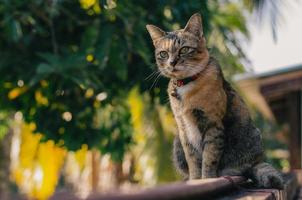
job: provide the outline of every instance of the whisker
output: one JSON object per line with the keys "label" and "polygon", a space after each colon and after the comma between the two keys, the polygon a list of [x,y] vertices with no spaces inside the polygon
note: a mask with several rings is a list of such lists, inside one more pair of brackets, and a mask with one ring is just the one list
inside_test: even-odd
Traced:
{"label": "whisker", "polygon": [[165,105],[171,102],[170,101],[169,96],[168,95],[164,101],[165,103],[164,102]]}
{"label": "whisker", "polygon": [[160,78],[161,78],[160,74],[156,80],[154,87],[156,87],[157,83],[158,83]]}
{"label": "whisker", "polygon": [[157,75],[157,74],[161,72],[159,70],[155,70],[157,71],[154,71],[143,80],[147,81],[151,79]]}
{"label": "whisker", "polygon": [[156,85],[161,76],[160,75],[162,74],[159,73],[155,79],[149,90],[150,91],[153,87],[154,86]]}
{"label": "whisker", "polygon": [[157,71],[153,71],[152,73],[147,76],[144,80],[147,80],[153,76],[156,72]]}

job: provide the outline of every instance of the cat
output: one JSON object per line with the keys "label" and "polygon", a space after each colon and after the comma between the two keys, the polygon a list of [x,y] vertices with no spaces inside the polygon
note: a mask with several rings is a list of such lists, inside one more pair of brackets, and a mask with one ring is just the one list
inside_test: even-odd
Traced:
{"label": "cat", "polygon": [[222,176],[230,176],[241,175],[251,179],[258,186],[262,188],[283,188],[283,180],[281,174],[269,164],[264,162],[264,155],[262,144],[260,131],[254,126],[246,105],[242,99],[225,79],[222,72],[219,64],[214,58],[210,56],[206,46],[206,41],[203,35],[202,23],[200,14],[197,13],[191,16],[184,29],[177,30],[172,32],[166,32],[159,28],[153,25],[145,25],[154,44],[156,61],[159,70],[163,76],[170,78],[168,89],[170,103],[178,129],[178,133],[174,140],[173,151],[174,163],[179,172],[183,175],[184,179],[197,179],[212,178]]}

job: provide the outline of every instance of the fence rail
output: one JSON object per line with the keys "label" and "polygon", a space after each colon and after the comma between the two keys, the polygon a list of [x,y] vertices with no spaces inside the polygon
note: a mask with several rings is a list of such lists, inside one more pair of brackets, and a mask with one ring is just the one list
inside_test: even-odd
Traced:
{"label": "fence rail", "polygon": [[[250,182],[246,180],[246,178],[238,176],[214,178],[213,179],[195,180],[191,181],[174,183],[144,190],[132,193],[98,194],[94,194],[87,198],[87,200],[170,200],[193,199],[200,199],[204,200],[213,198],[221,200],[233,199],[248,200],[285,200],[298,199],[299,187],[301,187],[302,175],[302,171],[296,171],[291,173],[284,175],[285,181],[285,187],[283,190],[271,189],[256,189],[251,186]],[[51,199],[62,200],[76,199],[75,197],[67,194],[58,194]]]}

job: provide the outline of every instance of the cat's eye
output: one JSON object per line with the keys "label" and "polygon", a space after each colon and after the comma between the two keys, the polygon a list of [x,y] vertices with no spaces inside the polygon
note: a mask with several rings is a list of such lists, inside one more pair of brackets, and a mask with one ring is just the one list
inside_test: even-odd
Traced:
{"label": "cat's eye", "polygon": [[180,49],[179,53],[181,54],[185,54],[189,52],[189,47],[184,47]]}
{"label": "cat's eye", "polygon": [[166,59],[169,57],[168,53],[165,51],[161,51],[159,54],[161,58]]}

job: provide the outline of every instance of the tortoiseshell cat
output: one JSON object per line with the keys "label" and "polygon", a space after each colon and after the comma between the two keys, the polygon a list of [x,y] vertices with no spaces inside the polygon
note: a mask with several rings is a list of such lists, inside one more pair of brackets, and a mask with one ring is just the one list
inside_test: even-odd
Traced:
{"label": "tortoiseshell cat", "polygon": [[245,104],[237,93],[224,78],[220,67],[216,60],[209,56],[202,30],[201,17],[199,14],[194,14],[189,20],[184,29],[171,32],[165,32],[159,28],[153,25],[146,26],[155,47],[155,55],[158,67],[161,73],[170,79],[168,91],[171,107],[178,126],[178,135],[175,137],[173,154],[176,167],[184,177],[190,179],[207,178],[230,175],[243,175],[253,180],[259,187],[270,188],[283,188],[283,181],[280,173],[267,163],[263,162],[264,158],[263,153],[260,131],[254,126],[247,108]]}

